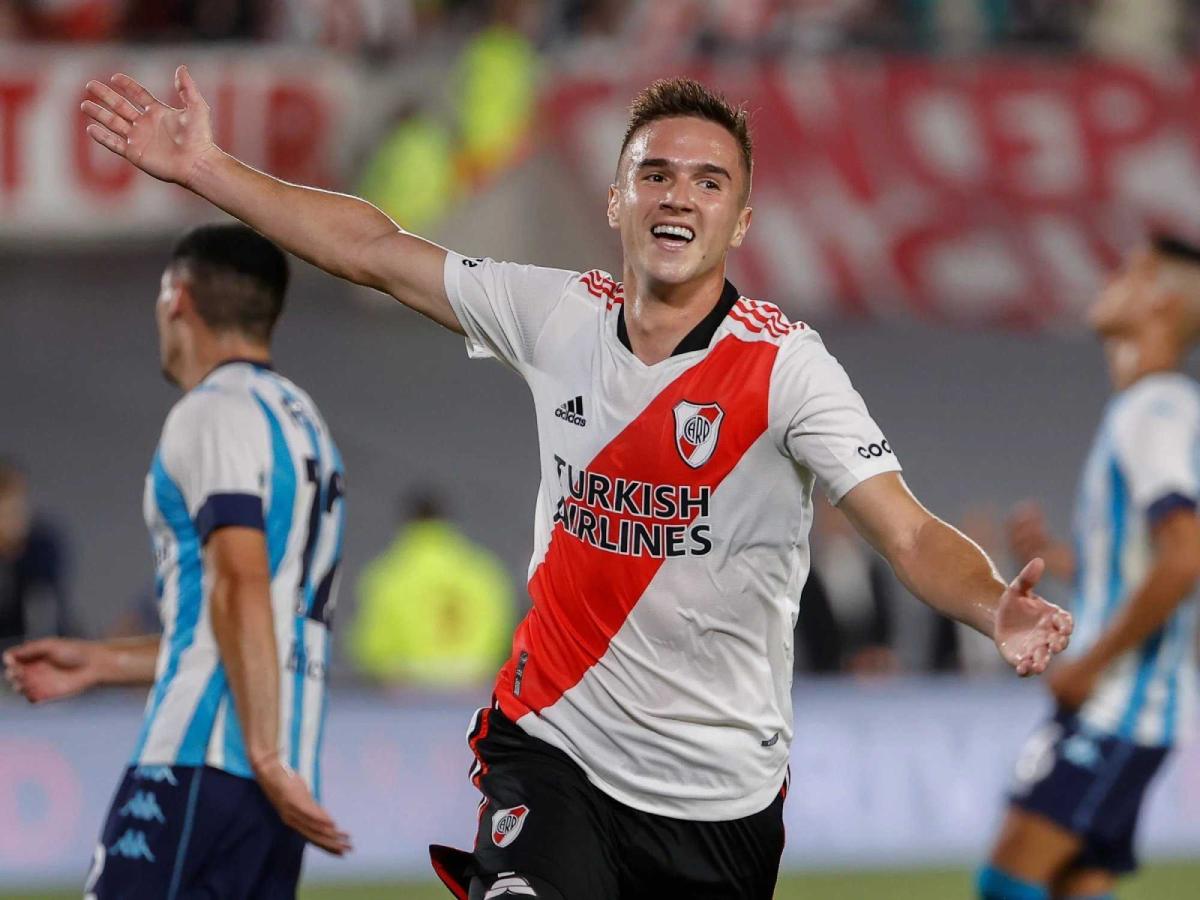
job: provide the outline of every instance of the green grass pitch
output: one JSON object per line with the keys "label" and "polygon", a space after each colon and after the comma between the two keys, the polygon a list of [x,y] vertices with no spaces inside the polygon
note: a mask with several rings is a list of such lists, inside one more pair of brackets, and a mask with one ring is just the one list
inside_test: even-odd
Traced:
{"label": "green grass pitch", "polygon": [[[973,900],[971,873],[965,870],[883,870],[848,872],[815,872],[788,876],[781,880],[775,900]],[[1121,900],[1194,900],[1200,896],[1200,861],[1170,863],[1150,863],[1138,876],[1123,883],[1120,890]],[[450,894],[438,885],[424,884],[387,883],[370,885],[323,885],[306,888],[300,892],[300,900],[449,900]],[[78,900],[79,890],[68,892],[32,894],[0,892],[0,900]]]}

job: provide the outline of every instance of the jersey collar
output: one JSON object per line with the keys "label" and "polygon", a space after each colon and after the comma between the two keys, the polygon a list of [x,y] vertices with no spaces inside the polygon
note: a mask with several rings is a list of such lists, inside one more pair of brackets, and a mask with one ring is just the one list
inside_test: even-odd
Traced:
{"label": "jersey collar", "polygon": [[[729,312],[740,298],[740,294],[730,281],[725,280],[722,293],[718,301],[712,309],[680,342],[674,349],[671,355],[675,356],[707,348],[716,332]],[[624,347],[633,353],[629,338],[624,315],[624,304],[618,306],[617,336]]]}
{"label": "jersey collar", "polygon": [[248,364],[259,370],[273,371],[273,367],[272,362],[238,357],[234,357],[222,361],[218,363],[201,379],[201,383],[205,381],[222,368],[230,365],[241,364]]}

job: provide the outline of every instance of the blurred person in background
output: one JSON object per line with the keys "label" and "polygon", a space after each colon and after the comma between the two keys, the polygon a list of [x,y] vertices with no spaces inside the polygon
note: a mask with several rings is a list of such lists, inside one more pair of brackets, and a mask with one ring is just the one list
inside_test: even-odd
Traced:
{"label": "blurred person in background", "polygon": [[1200,577],[1200,470],[1200,384],[1181,370],[1187,355],[1200,339],[1200,248],[1161,237],[1133,255],[1089,312],[1089,323],[1102,340],[1114,391],[1082,474],[1074,520],[1075,551],[1052,539],[1036,506],[1021,508],[1011,530],[1015,551],[1042,553],[1056,575],[1074,578],[1077,627],[1071,653],[1051,668],[1047,681],[1056,705],[1055,717],[1031,738],[1018,762],[1009,808],[988,864],[979,875],[979,893],[986,900],[1036,900],[1040,898],[1111,898],[1119,877],[1136,869],[1134,833],[1145,792],[1175,744],[1191,730],[1196,700],[1195,648],[1197,613],[1195,590]]}
{"label": "blurred person in background", "polygon": [[67,587],[67,556],[64,537],[52,523],[34,516],[30,501],[28,480],[24,471],[12,461],[0,457],[0,651],[26,640],[50,636],[73,636],[79,634],[71,608]]}
{"label": "blurred person in background", "polygon": [[858,675],[883,675],[895,673],[901,667],[894,646],[894,593],[891,575],[882,559],[866,545],[843,514],[823,500],[814,500],[811,568],[801,596],[796,628],[796,670],[821,674],[846,672]]}
{"label": "blurred person in background", "polygon": [[4,653],[6,677],[32,703],[72,696],[104,684],[154,684],[132,760],[113,800],[84,891],[95,900],[160,900],[164,897],[293,898],[306,839],[337,855],[349,849],[348,839],[317,802],[330,622],[342,544],[344,479],[339,453],[311,398],[271,368],[270,337],[285,302],[288,260],[276,246],[240,223],[195,228],[179,241],[162,276],[155,311],[162,371],[184,394],[167,417],[145,486],[144,513],[153,544],[163,634],[113,641],[39,640]]}
{"label": "blurred person in background", "polygon": [[751,221],[752,146],[746,112],[689,78],[656,81],[635,98],[608,195],[607,223],[622,236],[623,282],[597,270],[581,273],[461,256],[404,231],[378,209],[356,198],[286,183],[246,166],[214,144],[210,107],[183,65],[175,73],[181,109],[165,105],[125,74],[87,85],[88,136],[158,179],[179,183],[338,277],[381,290],[467,339],[470,356],[501,360],[527,380],[537,411],[541,475],[529,585],[533,603],[496,682],[492,705],[478,711],[471,727],[472,781],[483,793],[474,853],[431,846],[433,868],[458,898],[542,897],[546,900],[682,895],[765,900],[773,895],[784,839],[782,814],[793,729],[788,644],[807,565],[812,492],[818,484],[919,599],[987,634],[1018,675],[1038,674],[1068,642],[1072,617],[1033,593],[1043,565],[1034,559],[1007,585],[978,547],[920,505],[903,483],[895,455],[846,374],[807,325],[789,322],[775,305],[745,298],[725,279],[727,255],[741,244]]}
{"label": "blurred person in background", "polygon": [[514,598],[510,577],[494,554],[469,540],[448,520],[439,499],[428,493],[417,493],[406,499],[403,524],[390,547],[368,565],[358,583],[358,607],[350,627],[349,646],[356,668],[378,682],[436,688],[451,688],[480,684],[493,675],[504,656],[513,630]]}

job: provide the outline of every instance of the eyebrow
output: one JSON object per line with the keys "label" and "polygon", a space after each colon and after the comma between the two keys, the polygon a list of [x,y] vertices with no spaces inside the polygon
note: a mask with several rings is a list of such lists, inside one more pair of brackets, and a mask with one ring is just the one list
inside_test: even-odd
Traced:
{"label": "eyebrow", "polygon": [[[638,169],[653,168],[671,169],[676,167],[673,162],[665,158],[648,158],[641,161],[638,165]],[[732,178],[730,174],[724,167],[711,163],[705,163],[696,167],[695,172],[705,174],[718,174],[723,176],[732,183]]]}

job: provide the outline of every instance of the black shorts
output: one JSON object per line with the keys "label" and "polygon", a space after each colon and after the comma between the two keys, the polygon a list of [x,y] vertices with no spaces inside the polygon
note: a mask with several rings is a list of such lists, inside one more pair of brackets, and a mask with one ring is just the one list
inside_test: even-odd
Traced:
{"label": "black shorts", "polygon": [[1074,865],[1086,868],[1100,868],[1120,875],[1137,869],[1134,843],[1137,820],[1146,790],[1167,756],[1168,748],[1142,746],[1086,728],[1074,715],[1061,713],[1031,736],[1018,762],[1015,786],[1009,801],[1017,807],[1043,816],[1081,837],[1084,846]]}
{"label": "black shorts", "polygon": [[208,767],[146,766],[127,770],[111,806],[85,887],[85,897],[93,900],[181,900],[218,897],[224,900],[280,900],[295,897],[305,839],[283,823],[255,781]]}
{"label": "black shorts", "polygon": [[674,897],[695,900],[771,900],[785,839],[782,812],[786,786],[766,809],[742,819],[710,822],[680,820],[638,811],[615,801],[592,785],[579,767],[558,749],[526,733],[495,708],[483,710],[469,742],[476,755],[471,778],[483,793],[474,850],[469,854],[442,847],[430,847],[435,871],[458,899],[466,900],[471,879],[509,873],[539,879],[567,900],[667,900]]}

